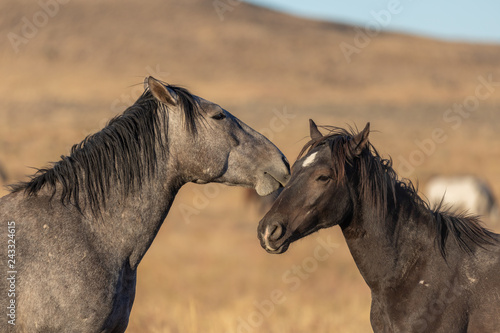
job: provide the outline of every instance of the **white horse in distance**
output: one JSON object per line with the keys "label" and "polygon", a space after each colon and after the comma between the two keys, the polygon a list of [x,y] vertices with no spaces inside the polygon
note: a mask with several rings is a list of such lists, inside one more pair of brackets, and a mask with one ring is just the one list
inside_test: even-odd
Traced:
{"label": "white horse in distance", "polygon": [[483,180],[475,176],[469,175],[465,176],[434,176],[427,184],[425,193],[428,199],[431,204],[439,204],[443,199],[443,204],[458,210],[462,210],[470,214],[479,215],[488,219],[494,225],[500,223],[500,212],[498,204],[489,185]]}

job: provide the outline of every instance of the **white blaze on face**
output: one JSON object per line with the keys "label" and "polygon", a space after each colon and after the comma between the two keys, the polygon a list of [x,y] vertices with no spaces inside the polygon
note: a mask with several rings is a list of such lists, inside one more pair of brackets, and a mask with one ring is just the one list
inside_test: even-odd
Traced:
{"label": "white blaze on face", "polygon": [[305,159],[302,165],[302,167],[306,167],[310,165],[314,162],[316,158],[317,152],[316,152],[312,154]]}

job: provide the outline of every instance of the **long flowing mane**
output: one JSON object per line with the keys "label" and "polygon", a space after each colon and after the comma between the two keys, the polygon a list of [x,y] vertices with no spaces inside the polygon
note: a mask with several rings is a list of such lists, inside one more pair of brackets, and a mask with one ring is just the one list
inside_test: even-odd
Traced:
{"label": "long flowing mane", "polygon": [[[356,155],[350,142],[358,132],[352,128],[348,130],[332,126],[321,126],[330,133],[305,144],[297,158],[300,158],[319,145],[328,144],[332,153],[332,167],[334,174],[334,179],[338,182],[346,181],[346,169],[351,169],[350,174],[354,175],[353,180],[358,187],[362,200],[370,204],[378,214],[379,218],[384,219],[387,215],[390,208],[395,206],[399,200],[407,198],[430,214],[433,227],[435,231],[436,243],[442,255],[446,258],[446,244],[448,237],[454,239],[462,250],[468,253],[472,253],[472,244],[482,247],[498,243],[497,235],[482,227],[481,222],[478,216],[452,212],[450,208],[443,207],[441,203],[432,210],[429,204],[418,195],[418,190],[409,179],[400,179],[392,166],[392,160],[382,158],[370,142],[360,155]],[[407,195],[400,196],[401,192]]]}
{"label": "long flowing mane", "polygon": [[[106,196],[112,186],[120,185],[124,196],[135,189],[140,187],[143,179],[151,175],[156,171],[157,163],[157,154],[168,154],[168,148],[165,144],[167,136],[168,107],[154,98],[151,91],[147,88],[133,105],[126,109],[124,113],[110,120],[106,127],[99,132],[87,137],[80,143],[73,146],[68,156],[62,156],[60,161],[53,163],[51,167],[40,169],[33,175],[29,181],[16,184],[11,186],[11,192],[18,192],[23,191],[29,196],[36,196],[45,186],[52,191],[51,201],[57,193],[57,184],[61,185],[60,201],[64,205],[72,204],[81,212],[84,205],[88,206],[95,217],[99,216],[101,208],[106,206]],[[179,108],[184,111],[184,121],[186,128],[191,134],[196,135],[198,119],[202,117],[199,111],[199,100],[186,89],[168,84],[168,88],[177,94]]]}

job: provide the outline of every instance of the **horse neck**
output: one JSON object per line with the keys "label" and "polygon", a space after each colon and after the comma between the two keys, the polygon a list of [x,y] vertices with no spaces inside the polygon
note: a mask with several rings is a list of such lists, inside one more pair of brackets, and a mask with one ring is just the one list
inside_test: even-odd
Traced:
{"label": "horse neck", "polygon": [[353,219],[346,225],[341,226],[342,230],[351,253],[361,274],[372,291],[381,290],[390,283],[392,288],[399,283],[403,283],[416,265],[433,251],[434,247],[433,238],[427,231],[427,223],[421,220],[432,218],[426,208],[417,202],[406,192],[398,190],[396,203],[391,202],[385,217],[379,217],[379,211],[359,200],[354,210]]}
{"label": "horse neck", "polygon": [[170,166],[170,158],[166,156],[158,160],[157,171],[152,175],[144,178],[140,187],[125,196],[119,191],[111,191],[107,199],[106,208],[102,213],[102,221],[90,221],[96,225],[95,229],[100,241],[106,244],[106,249],[113,254],[112,257],[118,260],[117,264],[121,264],[127,259],[132,268],[136,268],[149,248],[164,221],[178,191],[183,184],[182,178],[175,172],[176,168]]}

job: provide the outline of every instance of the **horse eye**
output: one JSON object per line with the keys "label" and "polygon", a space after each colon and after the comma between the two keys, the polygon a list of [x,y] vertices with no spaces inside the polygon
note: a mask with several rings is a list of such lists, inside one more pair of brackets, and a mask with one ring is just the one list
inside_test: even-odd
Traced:
{"label": "horse eye", "polygon": [[211,117],[216,120],[221,120],[226,118],[226,115],[225,114],[221,112],[222,113],[220,113],[217,114]]}
{"label": "horse eye", "polygon": [[318,181],[325,182],[329,180],[331,178],[328,176],[324,175],[320,175],[316,180]]}

